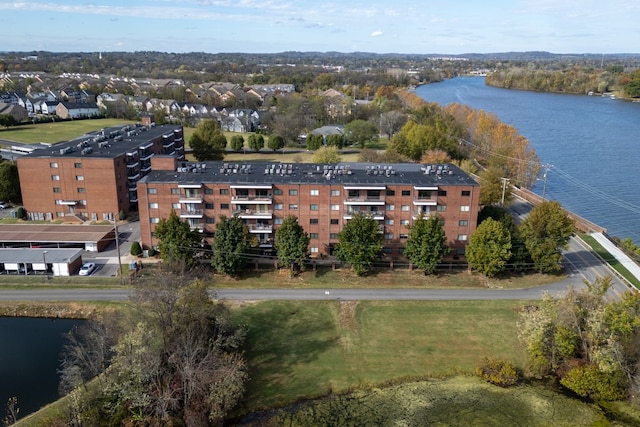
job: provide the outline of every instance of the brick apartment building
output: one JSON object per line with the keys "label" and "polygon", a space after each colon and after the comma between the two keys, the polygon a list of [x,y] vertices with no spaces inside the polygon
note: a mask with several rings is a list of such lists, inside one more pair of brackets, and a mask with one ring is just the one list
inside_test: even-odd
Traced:
{"label": "brick apartment building", "polygon": [[479,185],[459,168],[451,164],[424,165],[412,163],[381,165],[366,163],[344,163],[336,165],[310,164],[273,164],[261,162],[241,164],[221,162],[185,163],[168,157],[158,156],[152,160],[152,171],[138,182],[138,194],[142,245],[149,248],[158,244],[153,234],[154,226],[174,210],[210,243],[219,217],[236,215],[243,219],[254,238],[265,250],[272,248],[275,230],[288,215],[295,215],[310,237],[309,250],[312,256],[330,255],[338,239],[338,234],[354,212],[364,212],[379,222],[379,228],[384,238],[384,255],[390,259],[400,258],[409,233],[408,227],[423,213],[427,215],[434,213],[441,216],[453,260],[463,254],[469,237],[476,229],[479,206]]}
{"label": "brick apartment building", "polygon": [[112,220],[120,210],[126,213],[137,210],[138,199],[136,182],[151,171],[151,159],[156,155],[174,156],[178,161],[184,159],[184,142],[182,126],[168,125],[155,126],[151,123],[107,128],[76,139],[34,151],[17,159],[23,204],[31,220],[55,220],[62,219],[69,223],[96,220]]}

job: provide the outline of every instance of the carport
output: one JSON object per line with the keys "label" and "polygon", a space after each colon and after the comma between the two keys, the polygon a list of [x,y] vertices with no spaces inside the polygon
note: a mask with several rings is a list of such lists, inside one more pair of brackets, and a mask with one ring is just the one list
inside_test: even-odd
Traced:
{"label": "carport", "polygon": [[77,273],[82,265],[82,249],[59,249],[55,248],[47,249],[13,248],[2,248],[0,251],[0,274],[27,275],[40,274],[38,275],[68,276]]}
{"label": "carport", "polygon": [[100,252],[113,242],[115,234],[113,225],[82,225],[60,224],[0,224],[0,248],[76,248],[94,252]]}

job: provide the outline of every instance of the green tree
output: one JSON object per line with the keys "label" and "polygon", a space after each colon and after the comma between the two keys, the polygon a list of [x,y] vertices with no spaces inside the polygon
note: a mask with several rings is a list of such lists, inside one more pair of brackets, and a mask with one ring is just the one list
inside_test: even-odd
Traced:
{"label": "green tree", "polygon": [[562,249],[566,247],[570,238],[574,233],[575,223],[557,201],[545,201],[533,208],[527,217],[520,225],[519,232],[532,259],[536,270],[542,273],[552,273],[561,271]]}
{"label": "green tree", "polygon": [[300,224],[295,216],[291,215],[284,219],[282,224],[277,228],[275,236],[275,247],[277,251],[278,261],[281,266],[288,266],[293,274],[297,268],[304,271],[305,267],[305,261],[308,256],[309,237]]}
{"label": "green tree", "polygon": [[422,214],[413,224],[409,229],[410,230],[409,237],[406,244],[404,255],[417,267],[424,271],[424,274],[433,274],[437,266],[450,251],[447,245],[447,240],[439,216],[433,215],[425,218]]}
{"label": "green tree", "polygon": [[227,140],[217,123],[212,119],[203,119],[198,124],[190,139],[189,144],[192,150],[193,155],[198,161],[217,160],[222,160],[224,157],[224,151],[227,144]]}
{"label": "green tree", "polygon": [[18,122],[15,117],[9,114],[0,114],[0,126],[6,127],[6,128],[17,125],[19,123]]}
{"label": "green tree", "polygon": [[270,136],[267,145],[268,143],[268,148],[272,149],[274,152],[285,147],[285,141],[283,137],[275,134]]}
{"label": "green tree", "polygon": [[317,150],[314,154],[312,159],[314,163],[335,164],[341,162],[341,157],[339,152],[335,146],[323,146]]}
{"label": "green tree", "polygon": [[339,149],[343,148],[344,144],[344,136],[340,134],[336,133],[332,134],[330,134],[326,136],[326,145],[329,146],[334,146],[338,148]]}
{"label": "green tree", "polygon": [[478,223],[480,224],[489,217],[502,223],[510,233],[511,237],[511,251],[512,255],[508,262],[508,267],[514,271],[524,272],[529,269],[532,262],[531,258],[517,227],[511,213],[503,207],[492,205],[485,205],[479,213],[478,218]]}
{"label": "green tree", "polygon": [[502,170],[496,167],[488,167],[480,176],[480,204],[483,205],[502,204],[503,196],[504,194],[504,205],[509,205],[512,199],[512,195],[509,184],[502,181],[505,176]]}
{"label": "green tree", "polygon": [[372,218],[361,213],[355,213],[338,235],[339,242],[335,251],[335,255],[338,259],[346,262],[350,264],[352,269],[360,276],[364,274],[377,259],[382,248],[382,235],[379,231],[378,226],[378,222]]}
{"label": "green tree", "polygon": [[486,276],[491,277],[504,270],[508,261],[512,255],[511,251],[512,245],[511,240],[511,236],[508,229],[502,222],[496,221],[491,218],[487,218],[480,224],[470,238],[469,244],[466,250],[466,256],[469,263],[470,267],[479,271]]}
{"label": "green tree", "polygon": [[311,133],[307,135],[306,142],[306,146],[308,150],[316,151],[317,150],[321,147],[323,146],[323,136],[319,134],[315,134]]}
{"label": "green tree", "polygon": [[142,254],[143,252],[142,248],[139,242],[138,241],[134,241],[131,243],[130,252],[132,256],[138,256]]}
{"label": "green tree", "polygon": [[230,141],[230,145],[233,150],[237,152],[241,151],[243,149],[245,141],[244,142],[244,137],[241,135],[236,135],[232,136]]}
{"label": "green tree", "polygon": [[264,147],[264,138],[262,135],[258,134],[250,134],[248,138],[248,144],[249,148],[257,152]]}
{"label": "green tree", "polygon": [[17,203],[21,202],[21,191],[18,170],[17,163],[14,161],[0,161],[0,199]]}
{"label": "green tree", "polygon": [[368,143],[376,142],[378,139],[378,128],[372,123],[361,119],[357,119],[345,125],[345,137],[349,143],[363,149]]}
{"label": "green tree", "polygon": [[241,218],[237,217],[228,218],[224,216],[220,216],[219,221],[216,225],[216,230],[214,238],[212,264],[219,273],[232,276],[236,275],[241,271],[245,264],[246,253],[250,245],[250,242],[248,230]]}
{"label": "green tree", "polygon": [[190,226],[186,221],[182,221],[172,209],[169,218],[161,218],[154,230],[154,234],[159,241],[158,247],[163,263],[173,271],[183,273],[195,266],[196,262],[196,253],[202,237],[197,233],[191,230]]}

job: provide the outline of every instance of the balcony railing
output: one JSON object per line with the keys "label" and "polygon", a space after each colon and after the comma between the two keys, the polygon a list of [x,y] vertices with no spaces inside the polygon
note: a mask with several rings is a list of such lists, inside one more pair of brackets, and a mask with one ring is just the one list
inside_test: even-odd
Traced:
{"label": "balcony railing", "polygon": [[343,212],[345,219],[350,219],[353,215],[357,214],[361,214],[370,216],[375,219],[384,219],[385,214],[385,210],[375,210],[377,211],[369,210],[353,210],[345,209]]}
{"label": "balcony railing", "polygon": [[232,198],[232,203],[243,203],[241,202],[257,203],[272,204],[272,197],[269,195],[233,195]]}
{"label": "balcony railing", "polygon": [[353,205],[354,204],[377,205],[385,205],[385,198],[381,196],[373,197],[361,196],[356,197],[347,197],[345,200],[345,204],[349,204]]}
{"label": "balcony railing", "polygon": [[248,228],[250,233],[272,233],[273,231],[273,226],[269,224],[251,224],[247,225]]}
{"label": "balcony railing", "polygon": [[204,211],[201,209],[193,209],[191,210],[181,210],[180,213],[180,217],[183,218],[202,218],[204,215]]}
{"label": "balcony railing", "polygon": [[179,203],[192,203],[201,204],[203,201],[203,196],[201,195],[181,195],[179,198]]}
{"label": "balcony railing", "polygon": [[273,214],[273,210],[266,210],[244,209],[233,209],[233,215],[236,215],[242,218],[254,218],[258,217],[263,218],[272,218]]}

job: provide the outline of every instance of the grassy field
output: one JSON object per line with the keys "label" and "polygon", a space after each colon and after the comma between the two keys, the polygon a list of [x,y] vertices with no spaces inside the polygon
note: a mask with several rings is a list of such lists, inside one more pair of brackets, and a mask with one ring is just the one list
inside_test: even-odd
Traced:
{"label": "grassy field", "polygon": [[50,123],[44,123],[14,127],[0,130],[0,140],[5,140],[20,143],[44,143],[51,144],[62,141],[65,141],[79,137],[86,133],[99,130],[106,127],[135,123],[135,122],[116,119],[92,119],[88,120],[78,120]]}
{"label": "grassy field", "polygon": [[286,408],[264,417],[258,425],[267,426],[392,426],[545,426],[566,427],[610,425],[600,410],[592,405],[550,391],[540,386],[522,385],[506,389],[489,385],[476,378],[459,376],[455,378],[408,383],[382,388],[373,388],[343,395],[336,394],[320,399],[299,404],[292,408]]}
{"label": "grassy field", "polygon": [[403,378],[439,377],[472,372],[480,357],[492,355],[509,359],[520,365],[523,355],[517,342],[515,325],[522,302],[512,301],[491,301],[351,302],[266,302],[246,305],[237,310],[238,319],[249,328],[247,355],[251,369],[251,378],[243,408],[248,411],[291,403],[303,397],[312,397],[363,386],[369,386]]}

